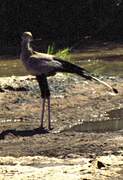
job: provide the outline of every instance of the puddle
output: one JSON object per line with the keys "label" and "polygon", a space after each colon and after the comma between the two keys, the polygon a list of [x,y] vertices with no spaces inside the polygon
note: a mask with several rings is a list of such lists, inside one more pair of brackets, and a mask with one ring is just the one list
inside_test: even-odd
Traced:
{"label": "puddle", "polygon": [[103,132],[110,132],[114,131],[121,130],[123,129],[123,107],[122,109],[118,109],[112,110],[107,112],[106,115],[108,120],[96,121],[83,121],[82,123],[76,124],[72,126],[67,129],[62,130],[64,131],[68,131],[85,132],[98,132],[96,133]]}
{"label": "puddle", "polygon": [[118,119],[122,121],[123,121],[123,108],[119,109],[115,109],[108,112],[107,113],[109,117],[109,118],[114,119]]}

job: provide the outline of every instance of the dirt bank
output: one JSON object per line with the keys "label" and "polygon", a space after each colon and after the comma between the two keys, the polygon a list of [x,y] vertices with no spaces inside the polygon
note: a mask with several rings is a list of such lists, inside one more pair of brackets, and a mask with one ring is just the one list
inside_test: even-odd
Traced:
{"label": "dirt bank", "polygon": [[[96,180],[100,178],[107,179],[111,179],[113,173],[113,177],[122,177],[122,166],[123,144],[122,131],[104,132],[97,133],[95,132],[90,132],[62,131],[65,129],[70,127],[76,123],[79,123],[85,121],[105,121],[110,120],[107,113],[114,109],[123,109],[123,80],[115,78],[104,78],[104,80],[119,90],[119,94],[115,95],[107,90],[105,87],[94,82],[88,82],[78,77],[72,76],[68,77],[59,75],[49,81],[52,93],[52,98],[51,102],[52,110],[52,124],[53,130],[49,132],[46,129],[42,132],[37,129],[40,123],[39,119],[40,103],[40,95],[37,83],[34,79],[18,77],[0,79],[1,88],[0,99],[0,122],[1,120],[0,129],[1,132],[0,137],[0,155],[2,160],[0,160],[0,173],[3,178],[20,176],[25,172],[28,174],[22,179],[30,179],[30,174],[35,173],[34,179],[50,177],[49,180],[59,174],[62,179],[72,178],[71,174],[76,176],[74,179],[81,178],[92,179],[94,176]],[[21,162],[20,157],[24,158],[26,162],[23,166],[18,166],[18,163],[13,164],[16,161]],[[34,161],[34,164],[27,164],[28,160],[22,156],[30,156]],[[105,167],[100,168],[97,166],[97,160],[103,162]],[[12,164],[7,163],[9,161],[6,156],[11,156],[17,158],[12,160]],[[42,167],[44,157],[48,158],[49,165],[45,163],[45,167]],[[31,166],[30,173],[25,169],[28,165]],[[36,156],[38,156],[41,162],[38,164],[39,161],[35,161]],[[71,159],[78,162],[70,164]],[[45,170],[46,174],[41,175],[40,173]],[[45,122],[45,127],[47,127],[47,121]],[[94,167],[94,171],[89,169]],[[62,165],[58,166],[62,161]],[[62,173],[63,177],[58,173]],[[117,164],[116,162],[121,163],[122,164]],[[47,114],[45,119],[47,120]],[[66,162],[70,162],[67,165]],[[95,161],[96,165],[93,165]],[[84,167],[87,170],[83,170]],[[100,175],[97,178],[96,175]]]}

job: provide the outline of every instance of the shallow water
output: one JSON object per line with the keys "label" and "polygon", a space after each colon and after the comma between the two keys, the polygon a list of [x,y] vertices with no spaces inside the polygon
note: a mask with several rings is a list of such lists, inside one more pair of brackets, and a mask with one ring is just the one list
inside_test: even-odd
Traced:
{"label": "shallow water", "polygon": [[0,77],[5,77],[14,76],[18,76],[27,75],[28,73],[25,69],[22,63],[19,59],[3,59],[5,60],[0,60]]}
{"label": "shallow water", "polygon": [[[118,61],[116,60],[110,61],[96,60],[78,60],[78,56],[77,59],[75,59],[74,63],[81,66],[85,68],[92,73],[96,74],[94,75],[108,76],[112,76],[123,77],[123,61]],[[30,74],[25,70],[25,69],[22,63],[19,59],[7,59],[3,60],[0,60],[0,77],[16,76],[21,76]],[[80,54],[80,59],[81,59],[81,55]]]}
{"label": "shallow water", "polygon": [[123,108],[119,109],[112,110],[106,113],[107,119],[108,120],[94,121],[84,121],[81,123],[73,125],[67,129],[62,130],[64,131],[68,131],[85,132],[105,132],[121,130],[123,129]]}
{"label": "shallow water", "polygon": [[116,76],[122,78],[123,76],[123,61],[111,61],[95,60],[90,60],[86,61],[80,61],[76,63],[82,66],[92,73],[97,74],[95,75],[106,76]]}

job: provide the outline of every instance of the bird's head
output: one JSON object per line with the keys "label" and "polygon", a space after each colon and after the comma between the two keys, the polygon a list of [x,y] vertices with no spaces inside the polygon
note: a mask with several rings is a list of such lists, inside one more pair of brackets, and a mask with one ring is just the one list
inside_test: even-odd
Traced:
{"label": "bird's head", "polygon": [[22,40],[25,41],[30,41],[28,42],[32,41],[33,37],[32,38],[32,33],[30,32],[24,32],[22,36]]}

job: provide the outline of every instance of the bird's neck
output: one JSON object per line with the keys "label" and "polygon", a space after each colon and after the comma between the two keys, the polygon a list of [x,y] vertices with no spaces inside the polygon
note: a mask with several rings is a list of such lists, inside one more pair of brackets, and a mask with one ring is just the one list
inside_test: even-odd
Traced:
{"label": "bird's neck", "polygon": [[21,47],[21,54],[22,60],[28,59],[30,55],[31,56],[33,54],[33,50],[31,46],[30,47],[30,42],[29,41],[23,42],[22,40]]}

